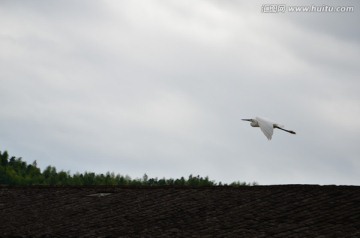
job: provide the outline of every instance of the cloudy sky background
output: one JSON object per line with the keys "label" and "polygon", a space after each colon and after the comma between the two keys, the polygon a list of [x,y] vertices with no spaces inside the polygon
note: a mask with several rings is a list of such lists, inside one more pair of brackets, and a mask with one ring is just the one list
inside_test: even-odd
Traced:
{"label": "cloudy sky background", "polygon": [[[149,177],[177,178],[190,175],[208,176],[213,180],[225,182],[242,181],[264,184],[347,184],[360,185],[360,27],[359,1],[292,1],[293,5],[355,6],[354,13],[289,13],[269,14],[261,13],[262,1],[181,0],[151,1],[3,1],[0,5],[0,149],[31,163],[34,159],[43,170],[48,164],[72,173],[90,171],[101,173],[110,171],[137,178],[147,173]],[[297,132],[295,136],[278,130],[269,142],[258,128],[253,128],[241,118],[268,117]]]}

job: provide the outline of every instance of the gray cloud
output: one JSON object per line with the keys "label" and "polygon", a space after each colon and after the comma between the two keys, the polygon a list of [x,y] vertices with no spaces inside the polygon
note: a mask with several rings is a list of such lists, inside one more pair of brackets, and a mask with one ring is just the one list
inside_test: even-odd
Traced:
{"label": "gray cloud", "polygon": [[[237,180],[257,181],[262,184],[283,183],[358,184],[359,177],[357,173],[359,150],[357,144],[359,132],[360,99],[358,95],[359,56],[358,29],[346,30],[344,26],[354,26],[353,20],[359,18],[359,13],[323,14],[288,13],[272,15],[261,13],[262,2],[247,3],[243,2],[197,1],[145,1],[129,2],[107,1],[87,1],[52,3],[41,1],[24,2],[14,1],[0,4],[0,84],[0,98],[2,105],[0,112],[0,139],[2,148],[29,161],[36,159],[41,166],[54,165],[59,169],[75,171],[115,172],[140,177],[144,172],[153,177],[178,177],[193,174],[209,175],[213,179],[226,182]],[[239,120],[251,116],[267,116],[298,132],[294,137],[276,130],[273,141],[268,142],[260,131]],[[358,3],[348,2],[353,5],[358,9]]]}

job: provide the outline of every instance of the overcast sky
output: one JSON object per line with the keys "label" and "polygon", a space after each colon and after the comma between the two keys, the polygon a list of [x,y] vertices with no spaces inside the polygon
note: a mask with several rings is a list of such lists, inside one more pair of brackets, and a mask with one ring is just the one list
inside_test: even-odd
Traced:
{"label": "overcast sky", "polygon": [[[146,173],[150,177],[177,178],[190,175],[208,176],[218,182],[247,181],[262,184],[345,184],[360,185],[360,5],[358,1],[292,1],[292,5],[354,6],[354,12],[262,13],[263,1],[217,0],[54,1],[40,0],[28,1],[0,0],[0,149],[31,163],[35,160],[43,170],[48,164],[72,173],[90,171],[98,173],[113,172],[137,178]],[[276,129],[272,140],[268,141],[259,128],[254,128],[240,119],[263,116],[285,125],[288,129],[296,131],[296,136]],[[289,5],[289,2],[276,1],[272,3]]]}

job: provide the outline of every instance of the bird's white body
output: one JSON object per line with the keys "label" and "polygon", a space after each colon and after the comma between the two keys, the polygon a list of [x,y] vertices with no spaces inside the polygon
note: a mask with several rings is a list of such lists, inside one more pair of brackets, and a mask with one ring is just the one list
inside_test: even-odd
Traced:
{"label": "bird's white body", "polygon": [[283,125],[276,123],[264,118],[256,117],[254,118],[256,119],[243,119],[243,120],[252,122],[249,124],[253,127],[260,127],[261,130],[267,138],[269,140],[273,139],[272,138],[273,132],[274,127],[290,133],[293,134],[297,134],[293,131],[283,129]]}

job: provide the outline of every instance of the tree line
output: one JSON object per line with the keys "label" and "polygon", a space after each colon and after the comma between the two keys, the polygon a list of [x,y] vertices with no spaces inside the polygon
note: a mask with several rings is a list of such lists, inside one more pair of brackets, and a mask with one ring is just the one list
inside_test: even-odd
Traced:
{"label": "tree line", "polygon": [[0,150],[0,185],[24,186],[29,185],[41,185],[64,186],[90,186],[99,185],[122,186],[241,186],[256,185],[256,183],[236,182],[228,184],[219,182],[219,183],[209,179],[208,176],[204,177],[190,175],[186,178],[182,177],[178,179],[153,178],[149,178],[146,174],[141,178],[132,179],[130,176],[117,174],[108,172],[105,174],[98,174],[90,172],[70,174],[70,172],[60,171],[58,172],[56,168],[49,165],[43,171],[37,166],[37,162],[35,160],[31,165],[21,159],[14,156],[10,157],[7,151],[1,152]]}

